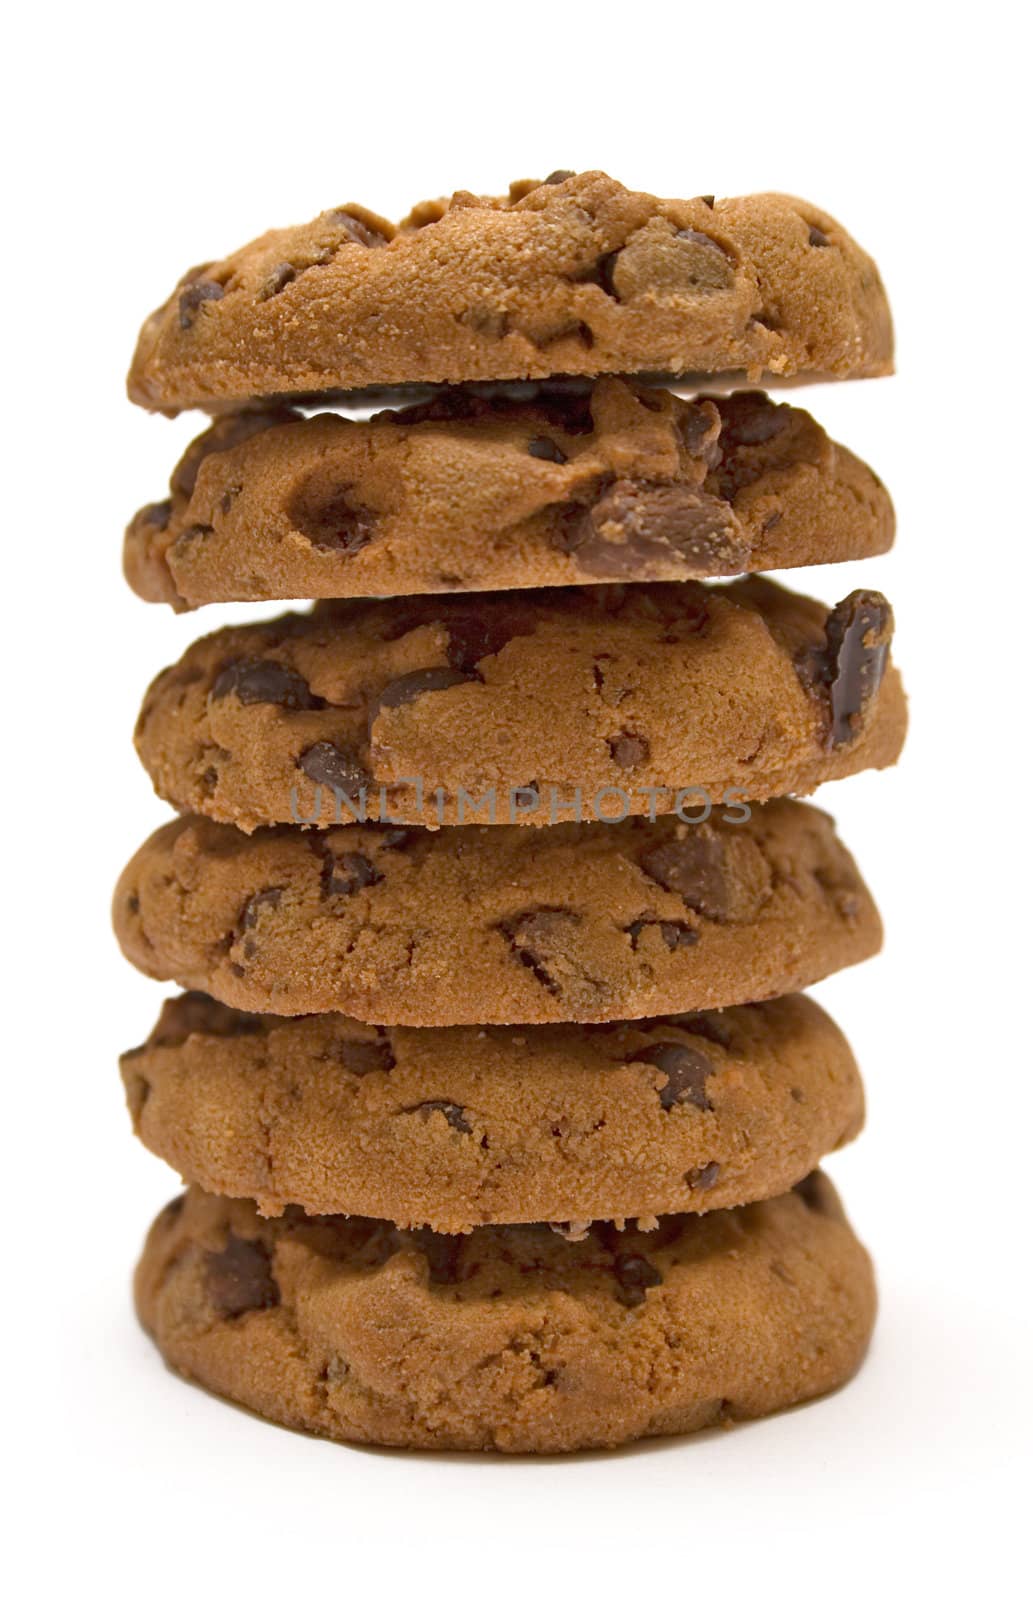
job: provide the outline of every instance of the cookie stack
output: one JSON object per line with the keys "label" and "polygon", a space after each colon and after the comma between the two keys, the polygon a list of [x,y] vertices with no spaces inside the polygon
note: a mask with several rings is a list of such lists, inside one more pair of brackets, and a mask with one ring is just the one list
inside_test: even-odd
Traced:
{"label": "cookie stack", "polygon": [[[207,409],[215,418],[174,470],[169,498],[138,513],[126,534],[126,575],[140,596],[184,610],[214,602],[310,599],[314,609],[223,629],[197,641],[148,690],[136,734],[143,765],[179,815],[142,846],[119,881],[114,916],[124,954],[147,974],[185,987],[122,1067],[135,1129],[190,1185],[152,1227],[136,1277],[140,1317],[173,1367],[270,1418],[338,1439],[462,1449],[565,1451],[758,1415],[831,1390],[861,1362],[875,1313],[871,1268],[818,1164],[862,1126],[862,1087],[847,1042],[802,988],[879,948],[878,912],[828,816],[789,795],[897,759],[906,720],[885,598],[857,590],[830,610],[756,573],[876,555],[892,542],[893,508],[877,477],[802,410],[736,386],[735,374],[850,378],[891,370],[890,316],[875,266],[830,216],[783,196],[661,201],[596,174],[559,173],[491,200],[464,193],[419,206],[399,227],[350,204],[190,273],[144,327],[130,376],[131,398],[155,410]],[[718,374],[722,395],[688,400],[645,374]]]}

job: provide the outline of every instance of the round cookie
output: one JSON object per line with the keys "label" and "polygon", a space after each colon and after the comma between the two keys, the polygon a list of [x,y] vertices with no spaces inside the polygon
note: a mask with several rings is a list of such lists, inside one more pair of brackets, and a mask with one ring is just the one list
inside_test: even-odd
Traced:
{"label": "round cookie", "polygon": [[856,1064],[841,1032],[814,1002],[798,994],[756,1005],[616,1025],[503,1028],[372,1028],[335,1013],[290,1019],[236,1012],[197,992],[168,1001],[148,1042],[122,1057],[121,1068],[134,1125],[146,1146],[208,1192],[255,1200],[262,1215],[278,1215],[291,1204],[309,1213],[384,1216],[396,1224],[459,1234],[479,1225],[549,1221],[582,1228],[591,1219],[647,1221],[664,1212],[702,1212],[780,1195],[861,1130],[864,1097]]}
{"label": "round cookie", "polygon": [[370,385],[540,378],[556,374],[729,372],[872,377],[892,370],[892,331],[888,303],[875,265],[834,219],[803,201],[771,193],[736,199],[663,200],[627,189],[601,172],[587,172],[516,185],[500,200],[465,193],[417,207],[398,229],[361,206],[348,205],[325,212],[310,224],[268,232],[224,260],[191,270],[142,328],[128,380],[129,398],[147,407],[172,411],[273,395],[361,389]]}
{"label": "round cookie", "polygon": [[718,589],[699,584],[611,585],[490,595],[323,602],[312,612],[219,631],[197,641],[149,687],[137,725],[135,744],[159,794],[175,806],[250,830],[274,822],[340,823],[384,817],[415,823],[551,823],[558,815],[579,820],[672,812],[700,802],[699,789],[716,805],[734,791],[759,802],[896,760],[903,741],[907,712],[899,676],[888,660],[893,614],[880,593],[857,590],[831,610],[755,576]]}
{"label": "round cookie", "polygon": [[849,1227],[831,1183],[816,1172],[788,1195],[742,1208],[666,1219],[648,1233],[597,1225],[575,1243],[540,1225],[480,1229],[462,1238],[396,1230],[388,1223],[344,1218],[262,1220],[249,1202],[220,1199],[191,1188],[162,1212],[151,1229],[136,1276],[138,1314],[172,1368],[278,1423],[341,1441],[441,1449],[560,1452],[680,1433],[765,1414],[828,1392],[851,1376],[863,1360],[875,1317],[875,1288],[869,1258]]}
{"label": "round cookie", "polygon": [[212,602],[376,596],[582,584],[612,579],[650,581],[713,577],[862,558],[887,550],[895,530],[890,497],[870,469],[826,435],[807,413],[752,391],[693,403],[606,377],[585,393],[543,393],[530,401],[481,400],[461,390],[447,391],[432,403],[358,422],[327,413],[305,419],[288,409],[228,415],[192,443],[172,476],[168,500],[142,508],[126,531],[125,574],[138,595],[182,610]]}
{"label": "round cookie", "polygon": [[438,831],[362,823],[321,833],[283,826],[251,834],[195,816],[175,820],[153,834],[123,871],[115,896],[113,920],[125,956],[147,974],[202,990],[236,1008],[288,1015],[339,1010],[364,1022],[417,1026],[616,1020],[722,1007],[796,991],[878,950],[882,932],[873,902],[828,815],[797,801],[776,801],[754,809],[746,822],[733,809],[696,824],[669,817],[537,828],[472,826]]}

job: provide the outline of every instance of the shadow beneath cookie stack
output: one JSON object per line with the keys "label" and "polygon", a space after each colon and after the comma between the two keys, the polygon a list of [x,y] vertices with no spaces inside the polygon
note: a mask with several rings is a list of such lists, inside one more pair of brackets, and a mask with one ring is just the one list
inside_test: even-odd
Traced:
{"label": "shadow beneath cookie stack", "polygon": [[[749,388],[690,401],[644,372],[809,379],[877,376],[892,369],[889,313],[875,266],[832,218],[785,196],[659,201],[596,173],[558,173],[492,201],[465,194],[419,207],[398,228],[355,204],[261,239],[184,280],[141,331],[129,394],[154,410],[207,409],[216,416],[174,469],[168,498],[140,510],[126,531],[125,574],[141,598],[186,610],[223,601],[315,600],[313,609],[208,634],[153,681],[137,722],[136,747],[158,793],[181,813],[138,849],[115,890],[114,921],[124,955],[150,977],[179,983],[146,1043],[121,1058],[134,1129],[188,1184],[152,1225],[135,1278],[139,1316],[171,1367],[276,1423],[352,1443],[515,1454],[584,1451],[759,1417],[833,1391],[863,1360],[876,1311],[872,1268],[819,1164],[863,1126],[862,1082],[846,1039],[803,988],[879,949],[879,913],[828,815],[799,799],[824,782],[895,762],[907,722],[886,599],[859,589],[829,609],[758,574],[878,555],[893,542],[893,506],[877,477],[802,410]],[[341,415],[357,392],[379,383],[422,398],[372,416]]]}

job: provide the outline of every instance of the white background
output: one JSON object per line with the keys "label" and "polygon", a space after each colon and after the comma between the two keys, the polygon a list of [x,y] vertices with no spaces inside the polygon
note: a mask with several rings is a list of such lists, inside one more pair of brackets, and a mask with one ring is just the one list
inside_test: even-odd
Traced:
{"label": "white background", "polygon": [[[21,1505],[0,1557],[21,1593],[239,1594],[289,1584],[298,1593],[640,1592],[722,1594],[868,1593],[874,1583],[988,1592],[1023,1554],[1030,1412],[1028,826],[1030,603],[1027,384],[1031,334],[1029,182],[1020,147],[1027,91],[1013,6],[594,4],[289,4],[21,6],[7,33],[2,343],[7,448],[3,487],[5,818],[0,848],[7,947],[3,1431]],[[826,1403],[729,1433],[582,1459],[537,1462],[435,1458],[338,1448],[272,1429],[170,1378],[131,1318],[127,1280],[145,1227],[176,1179],[131,1139],[114,1058],[150,1029],[160,991],[121,962],[108,929],[108,894],[123,860],[165,815],[131,753],[130,729],[146,681],[231,607],[180,619],[132,598],[119,575],[121,528],[139,503],[156,498],[198,418],[169,422],[129,408],[121,387],[138,324],[185,267],[350,199],[398,216],[415,200],[460,187],[488,192],[559,167],[603,167],[628,184],[675,196],[785,188],[830,209],[879,257],[897,314],[900,374],[892,380],[811,390],[801,400],[886,477],[899,506],[898,550],[862,570],[825,568],[794,580],[831,602],[862,580],[893,598],[914,726],[901,768],[824,791],[881,902],[890,933],[882,959],[822,985],[822,996],[853,1038],[870,1086],[869,1130],[829,1167],[879,1265],[883,1315],[860,1380]]]}

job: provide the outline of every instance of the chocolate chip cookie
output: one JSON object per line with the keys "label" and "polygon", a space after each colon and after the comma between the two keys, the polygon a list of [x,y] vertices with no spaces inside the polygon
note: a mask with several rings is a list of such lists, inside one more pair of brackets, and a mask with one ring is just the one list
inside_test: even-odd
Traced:
{"label": "chocolate chip cookie", "polygon": [[719,589],[697,584],[607,585],[495,595],[324,602],[312,612],[219,631],[196,642],[150,686],[138,721],[136,746],[159,794],[179,807],[249,830],[275,822],[330,824],[387,817],[414,823],[527,823],[671,812],[701,800],[697,788],[715,803],[733,790],[757,802],[896,761],[907,716],[900,679],[887,660],[893,615],[881,594],[858,590],[831,611],[755,577]]}
{"label": "chocolate chip cookie", "polygon": [[169,1000],[148,1042],[122,1057],[121,1068],[135,1129],[148,1147],[209,1192],[253,1199],[263,1215],[280,1215],[288,1204],[313,1212],[384,1216],[398,1225],[460,1234],[476,1226],[548,1220],[576,1232],[591,1219],[650,1219],[657,1214],[734,1206],[783,1193],[861,1129],[864,1099],[857,1067],[842,1034],[816,1004],[799,994],[755,1005],[623,1024],[510,1028],[372,1028],[337,1014],[286,1019],[234,1011],[198,992]]}
{"label": "chocolate chip cookie", "polygon": [[827,1178],[816,1172],[789,1194],[742,1208],[666,1218],[649,1233],[596,1224],[577,1242],[559,1236],[546,1225],[486,1227],[461,1237],[394,1229],[389,1223],[342,1217],[263,1220],[249,1202],[220,1199],[191,1188],[162,1212],[151,1229],[136,1276],[138,1314],[168,1362],[182,1374],[274,1421],[337,1440],[400,1446],[517,1452],[563,1452],[757,1417],[827,1392],[852,1376],[864,1357],[876,1312],[872,1269]]}
{"label": "chocolate chip cookie", "polygon": [[888,549],[895,528],[890,497],[869,468],[829,438],[807,413],[752,391],[689,403],[663,391],[604,377],[586,393],[545,392],[532,400],[509,402],[451,389],[432,402],[361,422],[282,409],[224,416],[192,444],[172,475],[169,499],[142,508],[126,531],[125,571],[137,594],[182,610],[215,601],[376,596],[594,583],[608,579],[669,580],[722,576],[867,557]]}
{"label": "chocolate chip cookie", "polygon": [[126,957],[149,975],[203,990],[233,1007],[288,1015],[339,1010],[364,1022],[413,1026],[568,1021],[598,1022],[728,1006],[795,991],[878,950],[882,934],[875,906],[827,814],[795,801],[775,801],[739,821],[731,809],[696,825],[670,817],[542,828],[471,826],[438,831],[362,823],[317,833],[284,826],[247,835],[230,826],[191,816],[167,824],[148,840],[122,873],[113,905],[116,930]]}
{"label": "chocolate chip cookie", "polygon": [[191,270],[143,327],[127,383],[131,400],[164,411],[241,402],[255,396],[347,391],[377,385],[541,378],[556,374],[748,372],[833,377],[874,376],[892,370],[892,330],[887,300],[875,265],[835,220],[803,201],[771,193],[736,199],[663,200],[627,189],[601,172],[555,173],[545,183],[520,183],[498,200],[465,193],[417,206],[398,228],[361,206],[349,204],[326,211],[308,225],[271,231],[227,258]]}

